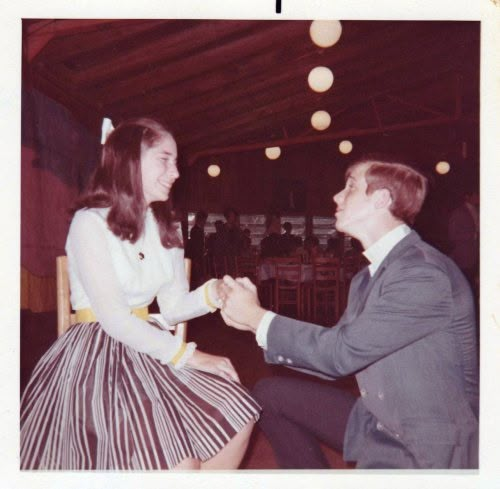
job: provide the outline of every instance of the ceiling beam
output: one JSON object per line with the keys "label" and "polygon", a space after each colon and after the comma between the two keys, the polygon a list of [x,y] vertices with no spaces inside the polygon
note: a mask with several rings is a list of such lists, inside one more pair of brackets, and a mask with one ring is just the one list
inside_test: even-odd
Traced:
{"label": "ceiling beam", "polygon": [[[115,62],[111,66],[101,65],[92,70],[86,70],[75,75],[75,82],[82,86],[98,88],[93,90],[93,96],[99,98],[105,97],[110,104],[138,92],[146,93],[160,86],[200,75],[207,71],[227,64],[228,57],[236,51],[242,56],[253,50],[271,46],[279,37],[279,32],[283,33],[284,26],[272,21],[266,22],[230,21],[216,28],[212,23],[202,23],[179,34],[177,38],[166,37],[149,46],[146,52],[138,44],[138,49],[117,54]],[[110,85],[106,82],[114,72],[122,73],[124,69],[136,71],[120,81],[115,79]],[[277,34],[275,38],[269,39],[273,33]],[[197,31],[205,31],[197,35]]]}
{"label": "ceiling beam", "polygon": [[189,156],[188,161],[188,165],[193,165],[199,159],[210,156],[249,151],[265,148],[270,145],[283,147],[301,144],[309,144],[339,139],[347,137],[356,137],[389,132],[451,124],[458,123],[457,119],[453,116],[441,116],[428,119],[424,119],[417,121],[359,129],[345,129],[325,134],[307,136],[291,138],[248,144],[238,145],[227,147],[212,148],[198,152]]}

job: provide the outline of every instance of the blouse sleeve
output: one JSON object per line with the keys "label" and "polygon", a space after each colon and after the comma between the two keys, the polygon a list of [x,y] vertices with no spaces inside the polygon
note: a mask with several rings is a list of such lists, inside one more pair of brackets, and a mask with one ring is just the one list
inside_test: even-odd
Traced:
{"label": "blouse sleeve", "polygon": [[169,283],[164,285],[159,291],[157,297],[158,304],[161,312],[168,324],[173,325],[189,320],[215,310],[216,309],[210,305],[216,302],[212,295],[212,291],[209,285],[210,281],[190,292],[184,265],[184,250],[177,248],[173,248],[165,251],[171,258],[174,275],[174,279]]}
{"label": "blouse sleeve", "polygon": [[170,332],[158,329],[132,314],[124,293],[121,289],[112,262],[106,238],[106,229],[99,220],[98,216],[88,212],[76,213],[71,224],[67,245],[67,254],[72,257],[71,265],[75,268],[96,317],[108,335],[138,351],[145,353],[165,364],[175,358],[183,345],[180,337],[173,336]]}

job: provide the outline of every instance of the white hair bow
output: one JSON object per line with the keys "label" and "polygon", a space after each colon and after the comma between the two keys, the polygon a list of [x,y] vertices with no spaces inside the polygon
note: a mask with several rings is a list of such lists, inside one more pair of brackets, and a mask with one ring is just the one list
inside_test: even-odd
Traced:
{"label": "white hair bow", "polygon": [[105,117],[103,119],[101,131],[101,145],[105,144],[106,141],[110,134],[113,132],[114,128],[111,119]]}

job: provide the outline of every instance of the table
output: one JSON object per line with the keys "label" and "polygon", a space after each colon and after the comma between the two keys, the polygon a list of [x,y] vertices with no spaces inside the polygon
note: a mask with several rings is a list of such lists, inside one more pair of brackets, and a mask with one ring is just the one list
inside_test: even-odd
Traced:
{"label": "table", "polygon": [[[275,264],[271,261],[267,262],[262,262],[258,265],[257,270],[257,274],[259,281],[263,281],[276,278],[276,268]],[[314,278],[313,268],[313,264],[301,264],[301,282],[312,282]],[[286,271],[284,271],[282,275],[286,278]]]}

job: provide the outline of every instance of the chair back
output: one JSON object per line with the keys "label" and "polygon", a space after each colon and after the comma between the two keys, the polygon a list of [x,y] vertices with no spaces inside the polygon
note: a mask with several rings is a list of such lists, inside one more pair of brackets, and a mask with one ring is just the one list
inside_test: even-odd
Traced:
{"label": "chair back", "polygon": [[340,260],[336,258],[316,256],[313,261],[313,313],[316,320],[320,317],[320,310],[331,320],[336,321],[340,315],[340,295],[341,281]]}
{"label": "chair back", "polygon": [[240,256],[236,257],[236,277],[247,277],[255,284],[257,281],[257,272],[258,260],[257,256],[253,255],[247,256]]}
{"label": "chair back", "polygon": [[275,268],[275,277],[277,282],[281,282],[283,286],[287,284],[295,286],[301,282],[302,265],[301,256],[292,256],[290,257],[278,257],[271,260]]}
{"label": "chair back", "polygon": [[301,285],[302,275],[302,265],[300,256],[285,257],[273,258],[271,261],[275,269],[274,298],[274,306],[275,312],[279,312],[282,306],[290,305],[296,308],[298,318],[303,316],[302,289]]}
{"label": "chair back", "polygon": [[[57,333],[59,337],[66,332],[72,324],[76,322],[75,314],[72,313],[70,299],[70,289],[68,273],[68,267],[67,256],[58,256],[56,259],[56,279],[57,301]],[[186,340],[187,328],[187,322],[183,322],[175,325],[175,335],[182,337],[184,342]],[[191,277],[192,262],[190,258],[185,258],[184,263],[187,280],[189,284]]]}
{"label": "chair back", "polygon": [[225,275],[229,275],[234,276],[237,270],[237,258],[233,256],[214,255],[209,258],[209,264],[208,268],[210,276],[217,278],[221,278]]}
{"label": "chair back", "polygon": [[314,282],[319,286],[338,285],[340,278],[340,261],[338,258],[326,257],[322,257],[316,256],[313,261],[313,272]]}
{"label": "chair back", "polygon": [[67,256],[58,256],[56,259],[56,280],[57,302],[57,335],[61,336],[71,325],[75,323],[75,314],[71,313],[70,296],[70,291],[68,273]]}

